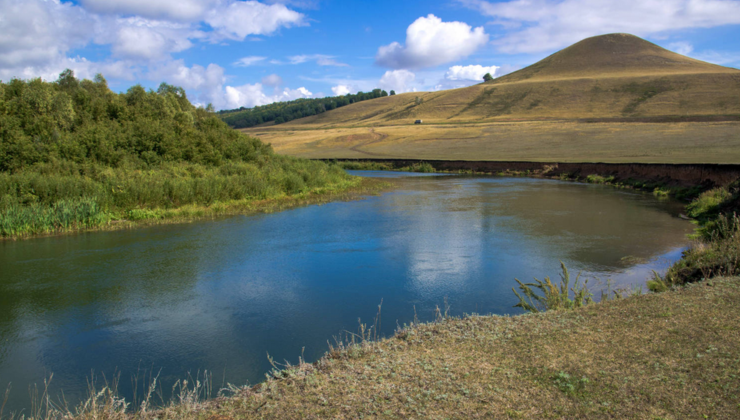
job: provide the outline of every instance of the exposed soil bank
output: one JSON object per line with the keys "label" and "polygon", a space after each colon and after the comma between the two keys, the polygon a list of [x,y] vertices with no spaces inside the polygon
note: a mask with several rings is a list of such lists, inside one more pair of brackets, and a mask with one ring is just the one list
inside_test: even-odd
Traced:
{"label": "exposed soil bank", "polygon": [[628,180],[657,183],[672,186],[691,187],[700,186],[706,188],[725,186],[740,178],[740,164],[727,165],[715,164],[649,164],[633,163],[629,164],[591,163],[528,162],[504,161],[419,160],[397,159],[340,159],[349,162],[372,162],[388,164],[395,168],[407,167],[424,162],[431,164],[437,171],[455,171],[462,170],[466,171],[496,173],[511,171],[524,172],[529,171],[534,174],[544,174],[551,176],[567,175],[571,178],[578,177],[585,177],[589,175],[613,176],[616,181],[624,181]]}

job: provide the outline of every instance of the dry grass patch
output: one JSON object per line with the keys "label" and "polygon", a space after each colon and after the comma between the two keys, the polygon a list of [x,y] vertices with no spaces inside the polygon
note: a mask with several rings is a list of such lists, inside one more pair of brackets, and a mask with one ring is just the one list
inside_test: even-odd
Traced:
{"label": "dry grass patch", "polygon": [[618,122],[589,123],[572,121],[522,121],[472,124],[418,125],[402,125],[371,128],[354,128],[285,130],[261,128],[244,130],[272,144],[279,153],[308,158],[390,158],[444,160],[471,160],[634,163],[719,163],[732,164],[740,161],[740,122],[678,122],[674,123]]}

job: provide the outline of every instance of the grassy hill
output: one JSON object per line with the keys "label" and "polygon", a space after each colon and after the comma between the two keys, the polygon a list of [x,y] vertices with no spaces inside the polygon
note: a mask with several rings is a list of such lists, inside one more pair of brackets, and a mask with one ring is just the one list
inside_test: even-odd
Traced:
{"label": "grassy hill", "polygon": [[[611,34],[586,39],[523,69],[492,81],[465,88],[437,92],[409,93],[362,102],[276,127],[256,127],[246,131],[272,143],[277,151],[307,157],[377,157],[530,160],[551,160],[564,147],[575,150],[575,156],[557,156],[561,160],[636,161],[647,162],[726,162],[739,156],[729,157],[721,152],[740,145],[740,70],[720,66],[685,57],[634,36],[625,34]],[[617,144],[619,149],[640,150],[643,156],[615,155],[608,144]],[[424,126],[413,126],[415,119],[424,119]],[[323,130],[321,134],[306,134],[303,130]],[[524,149],[513,146],[522,142],[527,145]],[[591,148],[606,150],[591,154]],[[584,144],[583,130],[589,142]],[[652,150],[655,142],[660,148]]]}

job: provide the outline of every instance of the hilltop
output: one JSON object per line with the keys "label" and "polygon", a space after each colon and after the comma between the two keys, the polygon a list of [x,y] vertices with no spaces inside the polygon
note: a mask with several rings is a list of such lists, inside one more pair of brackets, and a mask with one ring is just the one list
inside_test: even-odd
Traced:
{"label": "hilltop", "polygon": [[[674,53],[633,35],[610,34],[585,39],[519,71],[471,87],[437,92],[409,93],[370,100],[274,127],[262,126],[246,130],[270,142],[279,152],[310,157],[376,157],[532,160],[550,160],[558,150],[547,142],[557,138],[557,147],[586,148],[578,159],[609,161],[675,162],[686,161],[717,163],[730,159],[723,153],[707,155],[704,148],[722,150],[740,144],[737,134],[740,120],[740,70],[711,64]],[[612,153],[590,153],[591,144],[598,149],[642,148],[637,159]],[[512,151],[497,146],[496,142],[503,135],[515,142],[524,141],[534,154],[518,149]],[[577,139],[583,131],[594,142],[585,146]],[[431,127],[412,127],[418,118]],[[660,145],[661,150],[651,151],[649,141]],[[696,151],[697,139],[709,141]],[[693,122],[676,126],[665,122]],[[305,133],[306,129],[322,131]]]}
{"label": "hilltop", "polygon": [[587,38],[548,57],[532,65],[489,82],[493,84],[509,83],[526,80],[531,82],[535,81],[560,80],[570,78],[593,78],[660,75],[714,73],[726,73],[732,69],[690,58],[670,51],[633,35],[617,33]]}

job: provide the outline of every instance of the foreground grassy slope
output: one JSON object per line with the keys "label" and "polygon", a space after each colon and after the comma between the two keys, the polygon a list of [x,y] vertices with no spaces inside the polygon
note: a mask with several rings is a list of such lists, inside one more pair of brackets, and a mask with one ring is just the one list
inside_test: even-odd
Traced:
{"label": "foreground grassy slope", "polygon": [[[330,158],[386,157],[439,159],[564,160],[630,162],[730,162],[723,152],[740,147],[740,70],[713,65],[676,54],[634,36],[623,34],[613,34],[586,39],[522,70],[488,82],[466,88],[438,92],[410,93],[371,100],[278,126],[252,128],[246,131],[272,143],[278,151],[298,156]],[[574,148],[576,156],[557,157],[561,147]],[[412,125],[417,118],[425,121],[423,126]],[[645,156],[630,156],[637,151]],[[724,124],[709,123],[720,119]]]}
{"label": "foreground grassy slope", "polygon": [[272,380],[231,397],[203,405],[174,406],[156,414],[159,418],[199,419],[398,418],[460,419],[489,418],[543,418],[563,419],[586,418],[675,419],[694,418],[731,419],[740,416],[740,278],[723,278],[690,285],[670,292],[614,300],[568,312],[556,311],[516,317],[476,316],[463,319],[447,319],[406,329],[389,339],[334,352],[316,364],[293,367],[283,372],[280,380]]}

